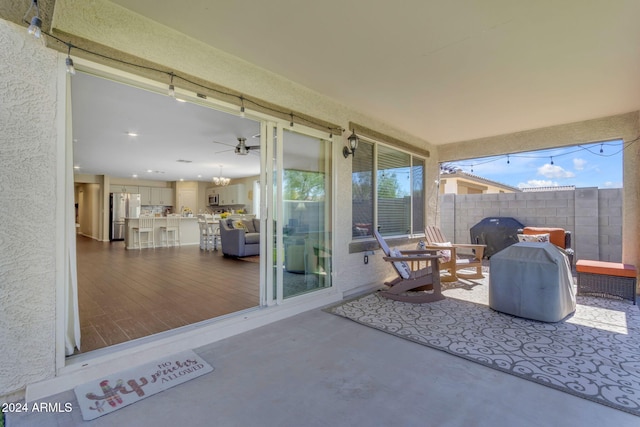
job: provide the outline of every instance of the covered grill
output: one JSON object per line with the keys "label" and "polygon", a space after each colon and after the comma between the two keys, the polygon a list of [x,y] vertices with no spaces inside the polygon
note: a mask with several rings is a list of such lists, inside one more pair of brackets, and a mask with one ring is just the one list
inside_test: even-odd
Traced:
{"label": "covered grill", "polygon": [[518,242],[517,231],[525,226],[515,219],[510,217],[489,217],[482,220],[470,229],[471,242],[486,245],[484,256],[488,259],[494,254]]}

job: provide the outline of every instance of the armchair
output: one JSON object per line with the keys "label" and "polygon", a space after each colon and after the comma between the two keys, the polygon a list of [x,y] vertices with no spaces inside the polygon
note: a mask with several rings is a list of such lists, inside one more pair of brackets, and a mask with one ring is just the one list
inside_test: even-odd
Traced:
{"label": "armchair", "polygon": [[254,218],[250,220],[226,219],[220,221],[220,236],[223,255],[227,256],[238,257],[252,256],[260,254],[260,224],[259,220]]}

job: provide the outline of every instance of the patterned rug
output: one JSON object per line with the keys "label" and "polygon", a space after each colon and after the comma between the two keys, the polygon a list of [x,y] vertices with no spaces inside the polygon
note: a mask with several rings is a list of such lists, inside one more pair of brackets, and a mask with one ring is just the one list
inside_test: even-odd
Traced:
{"label": "patterned rug", "polygon": [[519,377],[605,405],[640,416],[640,309],[629,301],[577,296],[577,311],[559,323],[545,323],[516,317],[494,311],[488,307],[488,278],[481,281],[460,281],[443,285],[445,300],[427,304],[411,304],[389,300],[376,293],[370,294],[330,307],[326,311],[414,342],[446,352]]}

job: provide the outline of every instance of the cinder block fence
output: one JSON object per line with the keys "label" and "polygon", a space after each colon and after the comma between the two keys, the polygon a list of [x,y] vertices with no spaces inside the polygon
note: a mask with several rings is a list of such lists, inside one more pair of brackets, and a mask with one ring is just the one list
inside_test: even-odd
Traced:
{"label": "cinder block fence", "polygon": [[622,189],[600,189],[595,188],[578,188],[574,190],[491,194],[464,195],[446,194],[439,197],[438,215],[442,232],[455,242],[470,243],[470,228],[486,217],[512,217],[527,226],[552,227],[560,227],[572,232],[572,246],[575,251],[576,259],[589,259],[614,262],[621,262],[622,254]]}

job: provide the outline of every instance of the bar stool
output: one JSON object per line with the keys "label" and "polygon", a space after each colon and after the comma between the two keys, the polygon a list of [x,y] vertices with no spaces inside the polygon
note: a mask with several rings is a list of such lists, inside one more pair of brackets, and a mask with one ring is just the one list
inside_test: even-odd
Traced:
{"label": "bar stool", "polygon": [[161,245],[169,247],[169,235],[171,232],[172,238],[172,246],[181,246],[180,237],[180,232],[181,218],[179,214],[171,214],[166,217],[166,225],[160,227],[161,235]]}
{"label": "bar stool", "polygon": [[213,248],[213,237],[210,231],[210,226],[207,222],[205,215],[198,215],[198,222],[200,234],[200,249],[207,250],[207,251]]}
{"label": "bar stool", "polygon": [[138,220],[138,227],[132,227],[133,237],[133,248],[137,245],[138,249],[142,248],[141,236],[143,233],[146,234],[146,247],[150,247],[149,245],[155,249],[154,216],[140,216]]}

